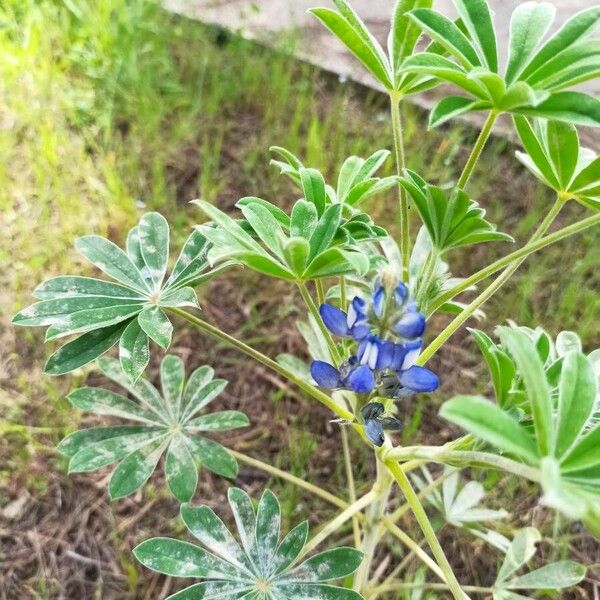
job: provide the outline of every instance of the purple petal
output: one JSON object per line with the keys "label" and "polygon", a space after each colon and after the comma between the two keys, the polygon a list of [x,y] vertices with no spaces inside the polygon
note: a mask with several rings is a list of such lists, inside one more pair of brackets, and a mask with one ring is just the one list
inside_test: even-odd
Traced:
{"label": "purple petal", "polygon": [[354,391],[359,394],[366,394],[371,392],[375,385],[375,378],[370,368],[365,365],[360,366],[351,373],[345,381],[344,384]]}
{"label": "purple petal", "polygon": [[405,302],[409,294],[407,286],[401,282],[396,287],[394,291],[395,302],[398,306],[402,306]]}
{"label": "purple petal", "polygon": [[366,421],[364,429],[367,437],[374,445],[381,447],[385,441],[385,437],[382,424],[378,421],[374,419],[370,419]]}
{"label": "purple petal", "polygon": [[340,387],[342,383],[337,369],[333,366],[326,362],[317,360],[312,362],[310,369],[311,374],[313,378],[320,387],[330,389],[334,389]]}
{"label": "purple petal", "polygon": [[412,367],[415,363],[421,352],[423,344],[422,340],[418,340],[410,342],[403,345],[406,351],[404,356],[400,370],[404,371]]}
{"label": "purple petal", "polygon": [[379,370],[389,368],[392,364],[394,358],[395,344],[388,342],[380,342],[379,352],[377,358],[376,369]]}
{"label": "purple petal", "polygon": [[413,366],[408,369],[400,373],[399,379],[402,385],[415,392],[434,392],[439,386],[439,379],[437,375],[429,369],[418,366]]}
{"label": "purple petal", "polygon": [[372,296],[372,303],[374,312],[377,317],[381,317],[383,313],[384,304],[385,296],[385,290],[383,286],[379,286],[375,291]]}
{"label": "purple petal", "polygon": [[400,371],[402,368],[404,360],[407,354],[408,350],[405,345],[397,344],[393,344],[393,354],[392,359],[390,363],[390,369],[396,371]]}
{"label": "purple petal", "polygon": [[352,338],[358,341],[362,340],[367,337],[370,333],[370,327],[368,323],[360,323],[353,326],[350,331]]}
{"label": "purple petal", "polygon": [[319,311],[322,319],[326,327],[334,334],[338,336],[348,336],[349,332],[346,313],[330,304],[321,304]]}
{"label": "purple petal", "polygon": [[347,321],[347,326],[350,328],[358,324],[366,323],[367,317],[365,311],[366,302],[361,298],[359,296],[355,296],[351,302],[348,310]]}
{"label": "purple petal", "polygon": [[406,312],[394,326],[394,331],[404,338],[417,338],[422,336],[425,330],[426,322],[425,316],[419,312]]}

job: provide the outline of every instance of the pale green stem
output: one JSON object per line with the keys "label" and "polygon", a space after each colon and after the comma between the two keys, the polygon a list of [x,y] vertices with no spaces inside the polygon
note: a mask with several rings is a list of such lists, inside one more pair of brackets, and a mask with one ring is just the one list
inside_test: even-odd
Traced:
{"label": "pale green stem", "polygon": [[301,282],[298,282],[298,288],[307,308],[313,317],[322,335],[328,346],[332,359],[336,366],[341,365],[341,358],[330,332],[325,325],[320,315],[318,307],[314,302],[305,284]]}
{"label": "pale green stem", "polygon": [[308,491],[314,495],[344,510],[348,509],[349,503],[314,484],[304,480],[274,466],[229,448],[229,453],[233,455],[236,459],[249,465],[264,471],[276,477],[280,478]]}
{"label": "pale green stem", "polygon": [[325,299],[323,284],[322,280],[318,279],[315,282],[315,287],[317,295],[318,305],[320,305],[324,303]]}
{"label": "pale green stem", "polygon": [[350,519],[352,519],[367,506],[377,499],[377,494],[372,490],[354,502],[347,508],[321,529],[308,543],[303,550],[301,556],[306,555],[316,548],[332,534],[345,524]]}
{"label": "pale green stem", "polygon": [[[326,406],[340,418],[352,423],[354,419],[354,414],[342,407],[326,394],[272,359],[216,327],[182,309],[172,307],[169,312],[178,315],[199,329],[222,342],[239,350],[279,374],[298,387],[310,396]],[[354,423],[355,428],[362,437],[364,433],[362,427]]]}
{"label": "pale green stem", "polygon": [[[462,325],[509,280],[525,259],[524,257],[509,264],[500,275],[459,314],[440,333],[425,349],[419,357],[417,363],[421,365],[425,364]],[[550,226],[564,205],[565,200],[559,196],[553,206],[535,232],[531,237],[527,245],[528,246],[539,241]]]}
{"label": "pale green stem", "polygon": [[495,111],[490,112],[478,137],[460,177],[457,183],[458,188],[465,189],[485,145],[490,135],[494,125],[499,115],[499,113]]}
{"label": "pale green stem", "polygon": [[418,306],[422,306],[422,302],[427,296],[427,290],[430,284],[432,276],[434,275],[435,267],[437,262],[438,254],[436,249],[432,248],[428,254],[421,273],[418,288],[416,301]]}
{"label": "pale green stem", "polygon": [[377,477],[372,490],[376,498],[371,503],[366,512],[363,527],[363,536],[362,543],[360,548],[364,555],[363,561],[355,575],[353,585],[353,590],[359,592],[366,586],[372,563],[379,538],[379,531],[382,526],[382,522],[387,506],[393,483],[393,479],[385,465],[378,458],[376,459],[377,473]]}
{"label": "pale green stem", "polygon": [[600,214],[597,214],[560,229],[555,232],[530,243],[498,260],[470,276],[457,285],[440,296],[433,306],[429,309],[432,313],[445,303],[464,291],[483,280],[513,263],[530,255],[544,248],[570,236],[581,232],[600,223]]}
{"label": "pale green stem", "polygon": [[[400,248],[402,257],[403,281],[408,284],[409,280],[409,268],[411,247],[410,238],[410,229],[408,203],[408,196],[406,191],[403,186],[399,184],[399,206],[400,228]],[[404,173],[405,163],[404,148],[402,134],[402,126],[400,106],[401,98],[393,92],[390,96],[391,114],[394,142],[396,164],[398,177],[402,177]]]}
{"label": "pale green stem", "polygon": [[341,275],[339,279],[340,293],[340,308],[345,311],[347,307],[347,298],[346,281],[345,276]]}
{"label": "pale green stem", "polygon": [[411,447],[394,448],[385,455],[386,462],[392,460],[402,461],[412,459],[421,459],[426,461],[450,465],[484,467],[509,472],[534,482],[539,482],[539,473],[537,469],[516,461],[498,455],[485,452],[471,451],[449,450],[445,447],[433,446],[415,446]]}
{"label": "pale green stem", "polygon": [[465,600],[468,596],[463,591],[456,577],[436,536],[435,532],[423,507],[408,478],[399,464],[395,461],[386,459],[385,463],[391,473],[394,477],[413,513],[424,535],[438,565],[443,572],[446,582],[455,600]]}
{"label": "pale green stem", "polygon": [[[448,590],[449,588],[448,584],[438,583],[433,583],[425,582],[421,583],[415,582],[397,582],[395,583],[383,584],[367,591],[367,593],[378,594],[396,591],[418,589],[443,590]],[[463,586],[463,590],[468,592],[484,594],[492,594],[495,590],[492,588],[477,586]],[[370,600],[372,599],[372,596],[368,596]]]}
{"label": "pale green stem", "polygon": [[[341,427],[341,436],[343,452],[346,474],[349,499],[351,503],[355,503],[357,499],[351,458],[347,431],[345,427]],[[360,545],[360,529],[358,519],[353,515],[352,522],[355,547],[358,548]]]}

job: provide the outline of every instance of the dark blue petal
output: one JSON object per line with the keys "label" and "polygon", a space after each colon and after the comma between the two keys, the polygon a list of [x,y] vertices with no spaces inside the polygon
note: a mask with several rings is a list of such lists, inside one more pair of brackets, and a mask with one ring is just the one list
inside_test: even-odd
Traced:
{"label": "dark blue petal", "polygon": [[389,368],[395,371],[401,371],[403,363],[408,350],[405,345],[393,344],[393,354],[391,362]]}
{"label": "dark blue petal", "polygon": [[404,338],[417,338],[422,336],[425,330],[426,322],[426,316],[419,312],[406,312],[394,326],[394,331]]}
{"label": "dark blue petal", "polygon": [[345,385],[354,391],[359,394],[366,394],[371,392],[375,385],[375,381],[374,374],[368,366],[362,365],[351,372],[344,382]]}
{"label": "dark blue petal", "polygon": [[364,429],[367,437],[374,445],[381,447],[385,441],[385,437],[382,424],[378,420],[370,419],[366,421]]}
{"label": "dark blue petal", "polygon": [[330,304],[321,304],[319,311],[322,319],[326,327],[334,334],[338,336],[345,336],[349,335],[349,331],[347,323],[347,317],[346,313]]}
{"label": "dark blue petal", "polygon": [[381,342],[380,344],[378,356],[377,358],[376,369],[380,370],[388,368],[392,365],[394,357],[395,345],[391,342]]}
{"label": "dark blue petal", "polygon": [[399,380],[403,386],[415,392],[434,392],[439,386],[439,377],[433,372],[426,368],[418,366],[413,366],[399,374]]}
{"label": "dark blue petal", "polygon": [[396,304],[400,307],[404,304],[408,296],[409,292],[407,286],[401,282],[396,287],[394,291],[394,295]]}
{"label": "dark blue petal", "polygon": [[317,360],[312,362],[310,369],[311,374],[313,378],[320,387],[331,389],[339,388],[342,384],[338,370],[333,366],[326,362]]}
{"label": "dark blue petal", "polygon": [[382,285],[375,290],[372,296],[372,303],[374,312],[377,317],[381,317],[383,313],[384,304],[385,298],[385,290]]}
{"label": "dark blue petal", "polygon": [[378,419],[385,411],[384,405],[380,402],[369,402],[361,409],[361,413],[365,421],[372,419]]}
{"label": "dark blue petal", "polygon": [[370,327],[368,323],[359,323],[350,328],[350,334],[352,338],[358,341],[362,340],[367,337],[370,333]]}
{"label": "dark blue petal", "polygon": [[356,295],[351,302],[348,311],[347,323],[348,327],[352,327],[359,323],[363,323],[367,321],[367,316],[365,311],[366,307],[366,303],[363,299]]}
{"label": "dark blue petal", "polygon": [[382,425],[385,432],[387,430],[392,431],[400,431],[403,427],[401,421],[394,417],[385,417],[379,420]]}
{"label": "dark blue petal", "polygon": [[404,343],[403,345],[406,350],[406,352],[403,359],[401,368],[399,370],[403,371],[408,369],[412,367],[415,363],[421,352],[423,344],[423,341],[420,339]]}

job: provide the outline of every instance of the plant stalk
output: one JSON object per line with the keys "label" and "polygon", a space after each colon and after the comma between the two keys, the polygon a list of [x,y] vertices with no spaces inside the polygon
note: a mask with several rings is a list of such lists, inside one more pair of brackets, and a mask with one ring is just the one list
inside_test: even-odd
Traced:
{"label": "plant stalk", "polygon": [[[474,314],[476,310],[491,298],[512,276],[519,267],[524,262],[525,256],[510,263],[498,277],[482,292],[459,314],[440,333],[425,349],[418,359],[417,364],[421,365],[425,364],[462,325]],[[551,209],[536,230],[525,247],[530,246],[540,241],[564,205],[565,200],[560,194]]]}
{"label": "plant stalk", "polygon": [[447,584],[455,600],[465,600],[469,598],[462,589],[456,577],[436,536],[435,532],[423,507],[408,478],[400,465],[396,462],[386,458],[385,463],[388,469],[395,479],[412,511],[438,564],[444,575]]}
{"label": "plant stalk", "polygon": [[[409,281],[410,245],[410,229],[408,199],[407,193],[403,186],[399,182],[399,210],[400,232],[400,247],[402,258],[403,280],[407,285]],[[403,177],[405,166],[405,159],[400,106],[401,98],[398,94],[391,92],[390,97],[391,115],[397,173],[399,177]]]}
{"label": "plant stalk", "polygon": [[[395,583],[383,584],[367,591],[373,594],[379,594],[388,592],[418,589],[443,590],[449,589],[448,585],[441,583],[433,583],[425,582],[421,583],[415,582],[397,582]],[[495,590],[492,588],[477,586],[463,586],[463,590],[473,593],[488,594],[492,594]],[[373,596],[369,595],[369,599]]]}
{"label": "plant stalk", "polygon": [[494,125],[499,115],[498,111],[491,111],[488,116],[474,146],[465,166],[457,183],[457,188],[465,189],[481,154],[485,145],[488,140]]}
{"label": "plant stalk", "polygon": [[[355,503],[357,501],[356,492],[350,452],[348,436],[346,429],[342,426],[341,431],[341,436],[343,453],[346,473],[348,493],[349,499],[351,503]],[[353,515],[352,518],[352,524],[355,547],[359,549],[360,543],[360,526],[357,518]]]}
{"label": "plant stalk", "polygon": [[373,558],[380,537],[379,533],[382,526],[382,521],[385,515],[393,483],[393,478],[389,471],[377,456],[376,462],[377,468],[377,477],[372,490],[375,499],[370,503],[365,515],[365,521],[363,525],[363,536],[362,543],[360,548],[364,555],[363,560],[354,578],[353,590],[360,592],[367,584]]}

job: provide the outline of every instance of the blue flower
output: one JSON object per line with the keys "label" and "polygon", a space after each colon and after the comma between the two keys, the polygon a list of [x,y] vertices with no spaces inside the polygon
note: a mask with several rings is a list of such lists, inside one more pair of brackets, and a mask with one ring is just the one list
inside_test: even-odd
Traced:
{"label": "blue flower", "polygon": [[402,427],[401,422],[394,417],[383,417],[385,409],[382,403],[378,402],[370,402],[363,407],[361,411],[364,422],[364,429],[367,437],[375,446],[382,446],[385,440],[384,430],[390,430],[399,431]]}
{"label": "blue flower", "polygon": [[373,444],[379,447],[383,445],[385,438],[383,427],[382,423],[378,420],[374,419],[366,420],[364,429],[367,437]]}
{"label": "blue flower", "polygon": [[338,369],[332,365],[324,361],[317,360],[312,362],[310,370],[313,378],[319,386],[328,389],[349,389],[359,394],[368,394],[375,388],[375,376],[368,366],[359,364],[355,357],[352,357]]}
{"label": "blue flower", "polygon": [[370,327],[365,310],[366,306],[366,301],[356,296],[351,302],[347,313],[336,307],[330,304],[322,304],[319,310],[323,323],[335,336],[352,338],[356,340],[360,340],[368,335],[370,331]]}

